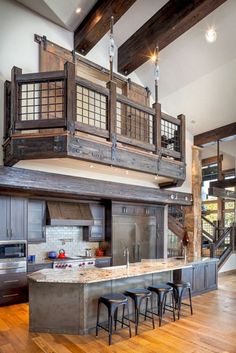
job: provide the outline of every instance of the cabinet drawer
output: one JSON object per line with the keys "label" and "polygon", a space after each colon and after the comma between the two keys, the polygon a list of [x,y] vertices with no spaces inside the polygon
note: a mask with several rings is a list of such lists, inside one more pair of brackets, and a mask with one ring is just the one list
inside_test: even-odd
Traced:
{"label": "cabinet drawer", "polygon": [[6,305],[10,305],[20,303],[27,302],[28,300],[28,292],[27,287],[23,287],[25,288],[17,288],[5,290],[0,290],[0,306]]}
{"label": "cabinet drawer", "polygon": [[109,267],[111,264],[111,258],[107,258],[105,259],[96,259],[95,262],[95,266],[97,267],[101,267],[99,268],[104,267]]}
{"label": "cabinet drawer", "polygon": [[27,272],[30,273],[44,269],[48,269],[53,267],[53,263],[48,263],[44,264],[28,264]]}
{"label": "cabinet drawer", "polygon": [[27,280],[26,273],[22,274],[16,274],[0,275],[0,292],[10,289],[21,288],[23,288],[27,287]]}

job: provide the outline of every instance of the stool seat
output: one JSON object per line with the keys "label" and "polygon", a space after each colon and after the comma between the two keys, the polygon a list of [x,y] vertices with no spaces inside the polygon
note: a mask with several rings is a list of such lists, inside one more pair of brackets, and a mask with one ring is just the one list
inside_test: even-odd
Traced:
{"label": "stool seat", "polygon": [[179,281],[177,282],[173,282],[175,283],[168,282],[167,285],[174,287],[180,287],[187,288],[191,288],[191,286],[190,282]]}
{"label": "stool seat", "polygon": [[147,289],[143,288],[133,288],[135,289],[130,289],[126,291],[125,292],[126,296],[127,294],[131,296],[131,295],[144,297],[149,296],[151,296],[151,292]]}
{"label": "stool seat", "polygon": [[163,283],[159,284],[153,286],[149,286],[148,289],[148,290],[153,291],[165,292],[166,291],[172,291],[173,289],[170,285]]}
{"label": "stool seat", "polygon": [[126,296],[122,294],[112,293],[113,294],[102,295],[104,296],[100,297],[100,301],[105,302],[105,301],[108,302],[122,305],[122,304],[126,303],[128,299],[127,298]]}

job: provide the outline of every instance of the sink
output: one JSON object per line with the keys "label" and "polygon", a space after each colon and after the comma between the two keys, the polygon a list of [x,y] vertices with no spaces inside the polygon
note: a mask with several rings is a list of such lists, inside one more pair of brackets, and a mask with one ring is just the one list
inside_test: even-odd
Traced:
{"label": "sink", "polygon": [[184,260],[184,257],[178,256],[180,257],[176,257],[173,259],[178,260]]}
{"label": "sink", "polygon": [[109,270],[122,269],[126,268],[126,265],[120,265],[118,266],[103,267],[99,269],[105,270]]}

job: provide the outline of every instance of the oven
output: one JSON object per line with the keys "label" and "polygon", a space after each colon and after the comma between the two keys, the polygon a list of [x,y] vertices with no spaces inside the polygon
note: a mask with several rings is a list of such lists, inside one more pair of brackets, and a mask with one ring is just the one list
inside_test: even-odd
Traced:
{"label": "oven", "polygon": [[19,240],[17,241],[0,241],[0,262],[9,261],[21,260],[26,261],[27,253],[27,242],[25,241]]}

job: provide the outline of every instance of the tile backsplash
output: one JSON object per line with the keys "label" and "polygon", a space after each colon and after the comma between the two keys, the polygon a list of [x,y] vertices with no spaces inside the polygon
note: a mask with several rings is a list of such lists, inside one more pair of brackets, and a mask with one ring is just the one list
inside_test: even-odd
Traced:
{"label": "tile backsplash", "polygon": [[98,242],[89,242],[83,241],[82,227],[76,227],[68,226],[70,227],[54,226],[46,226],[46,242],[43,243],[31,244],[28,245],[28,255],[36,255],[36,261],[44,260],[47,256],[48,251],[59,251],[60,249],[64,249],[67,255],[70,256],[85,255],[85,248],[92,248],[92,255],[94,255],[95,249],[98,248],[99,244]]}

